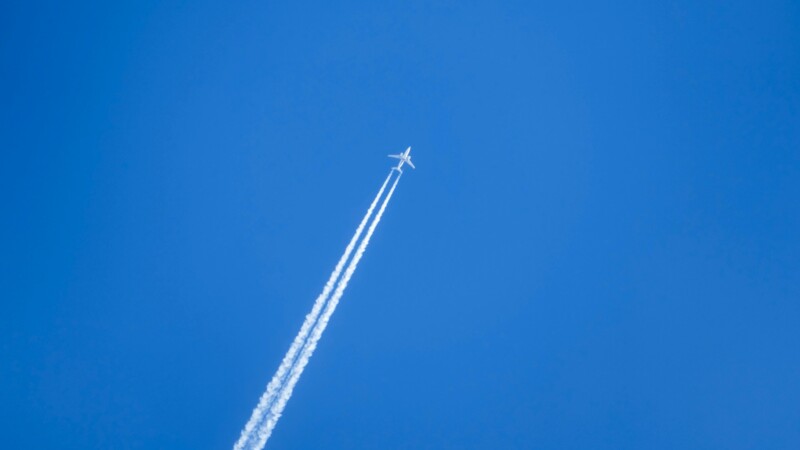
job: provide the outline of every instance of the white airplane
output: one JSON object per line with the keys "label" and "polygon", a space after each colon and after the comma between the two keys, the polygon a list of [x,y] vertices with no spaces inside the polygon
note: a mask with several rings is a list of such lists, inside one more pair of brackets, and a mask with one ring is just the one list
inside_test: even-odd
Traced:
{"label": "white airplane", "polygon": [[402,167],[404,163],[408,163],[414,170],[415,168],[412,162],[410,155],[411,147],[408,147],[406,151],[402,153],[394,155],[387,155],[391,158],[399,159],[400,161],[397,167],[392,169],[399,171],[398,172],[402,173]]}

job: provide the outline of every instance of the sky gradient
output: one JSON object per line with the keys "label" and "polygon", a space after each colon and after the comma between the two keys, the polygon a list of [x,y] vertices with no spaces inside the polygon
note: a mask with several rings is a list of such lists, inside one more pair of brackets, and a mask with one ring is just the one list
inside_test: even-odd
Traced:
{"label": "sky gradient", "polygon": [[0,443],[12,449],[230,449],[392,163],[386,156],[411,146],[417,170],[408,170],[267,448],[388,449],[797,449],[800,441],[800,5],[790,1],[544,2],[111,2],[9,2],[0,5],[0,188],[0,229]]}

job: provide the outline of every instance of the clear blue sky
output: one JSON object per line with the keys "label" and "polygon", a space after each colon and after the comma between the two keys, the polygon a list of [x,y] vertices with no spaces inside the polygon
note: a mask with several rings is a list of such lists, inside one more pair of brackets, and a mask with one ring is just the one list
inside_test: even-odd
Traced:
{"label": "clear blue sky", "polygon": [[658,2],[264,2],[4,2],[0,9],[0,199],[0,443],[7,449],[230,449],[392,162],[384,157],[411,145],[418,170],[406,173],[352,282],[269,444],[272,449],[677,449],[800,449],[800,6],[792,1],[685,1]]}

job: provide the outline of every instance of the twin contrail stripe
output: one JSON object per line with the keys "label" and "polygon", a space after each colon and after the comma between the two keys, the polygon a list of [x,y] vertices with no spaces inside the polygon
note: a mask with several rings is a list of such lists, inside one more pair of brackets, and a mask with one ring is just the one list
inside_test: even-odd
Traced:
{"label": "twin contrail stripe", "polygon": [[333,295],[327,304],[323,313],[313,330],[295,365],[291,368],[291,372],[285,385],[281,390],[278,399],[267,413],[264,425],[257,430],[258,440],[254,449],[258,450],[262,449],[279,419],[286,405],[292,394],[294,387],[302,374],[322,335],[365,251],[374,232],[387,206],[400,179],[400,175],[398,175],[382,204],[352,260],[348,266]]}
{"label": "twin contrail stripe", "polygon": [[287,378],[287,374],[296,363],[298,352],[304,345],[312,328],[316,322],[323,307],[341,274],[342,270],[354,249],[376,206],[383,194],[392,174],[390,172],[370,206],[324,287],[322,292],[315,301],[311,311],[306,317],[299,332],[295,338],[280,365],[242,431],[239,439],[234,446],[234,450],[241,450],[249,446],[253,448],[262,448],[263,444],[257,447],[253,447],[254,432],[264,420],[264,415],[271,407]]}

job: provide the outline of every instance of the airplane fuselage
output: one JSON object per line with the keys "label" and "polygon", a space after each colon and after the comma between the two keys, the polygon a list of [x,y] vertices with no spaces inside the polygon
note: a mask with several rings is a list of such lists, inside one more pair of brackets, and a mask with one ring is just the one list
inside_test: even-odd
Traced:
{"label": "airplane fuselage", "polygon": [[402,174],[402,168],[405,163],[408,163],[412,168],[416,168],[411,161],[410,152],[412,147],[408,147],[406,151],[402,153],[394,155],[389,155],[389,157],[394,158],[400,160],[397,166],[392,169],[397,171]]}

